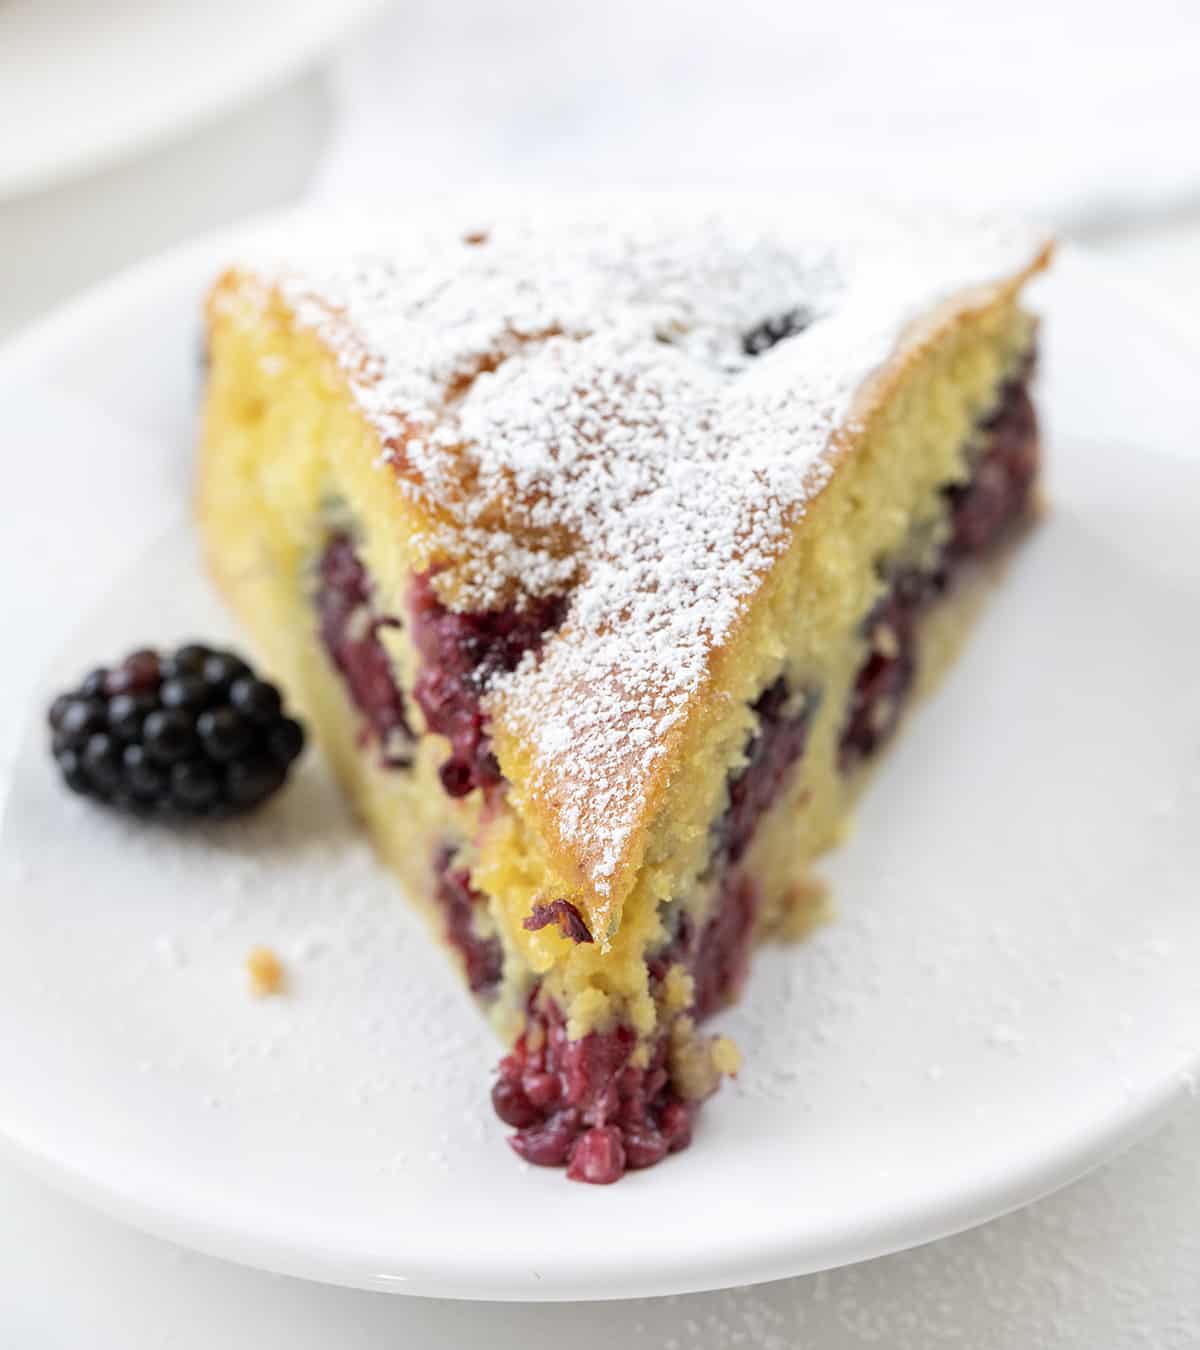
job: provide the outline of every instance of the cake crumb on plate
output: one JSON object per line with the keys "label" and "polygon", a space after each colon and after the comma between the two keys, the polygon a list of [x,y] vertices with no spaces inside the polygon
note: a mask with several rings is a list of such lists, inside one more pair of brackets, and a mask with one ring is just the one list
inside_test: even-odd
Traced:
{"label": "cake crumb on plate", "polygon": [[249,973],[252,991],[257,996],[262,997],[279,994],[283,991],[285,980],[284,968],[279,958],[273,950],[262,945],[252,949],[246,960],[246,967]]}

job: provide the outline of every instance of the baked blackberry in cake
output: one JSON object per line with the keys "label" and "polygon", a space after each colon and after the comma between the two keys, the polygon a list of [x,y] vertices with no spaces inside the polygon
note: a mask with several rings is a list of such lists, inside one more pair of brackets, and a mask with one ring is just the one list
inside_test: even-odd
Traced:
{"label": "baked blackberry in cake", "polygon": [[777,196],[549,200],[532,208],[407,210],[227,271],[208,299],[210,373],[200,458],[199,514],[213,572],[323,746],[377,844],[508,1046],[491,1095],[521,1157],[602,1184],[688,1145],[700,1105],[738,1065],[737,1047],[704,1024],[741,991],[759,938],[801,928],[813,911],[812,862],[842,836],[851,806],[918,689],[937,678],[984,576],[1034,515],[1039,436],[1029,390],[1037,325],[1019,299],[1025,282],[1049,262],[1050,244],[1020,227]]}

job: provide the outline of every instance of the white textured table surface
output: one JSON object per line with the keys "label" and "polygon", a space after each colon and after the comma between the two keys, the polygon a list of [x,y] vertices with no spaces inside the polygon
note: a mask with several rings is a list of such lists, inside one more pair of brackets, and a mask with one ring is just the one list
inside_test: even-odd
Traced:
{"label": "white textured table surface", "polygon": [[[320,1287],[225,1265],[143,1237],[52,1192],[0,1161],[0,1347],[24,1350],[139,1350],[143,1347],[316,1350],[405,1347],[569,1345],[584,1350],[620,1342],[635,1350],[720,1350],[724,1347],[833,1350],[872,1345],[914,1349],[945,1345],[992,1350],[1192,1350],[1200,1340],[1200,1108],[1189,1105],[1167,1128],[1100,1172],[1027,1210],[960,1237],[854,1268],[748,1290],[621,1305],[520,1307],[424,1302]],[[0,293],[0,330],[54,302],[64,293],[185,233],[298,193],[324,134],[326,99],[319,83],[308,80],[222,129],[214,128],[159,164],[123,170],[115,184],[90,184],[69,191],[62,211],[50,198],[25,206],[18,232],[29,238],[59,221],[61,265],[18,277]],[[1183,215],[1152,229],[1094,238],[1175,308],[1181,330],[1200,329],[1200,222]],[[0,547],[0,588],[5,616],[19,625],[26,641],[8,645],[0,677],[0,771],[9,758],[16,726],[12,700],[41,662],[36,617],[22,612],[17,588],[33,536],[6,521]],[[235,173],[182,201],[175,190],[191,155],[191,180],[224,158],[233,143],[252,148]],[[84,215],[102,225],[85,257],[72,245],[66,217]],[[0,212],[0,238],[18,217]],[[171,213],[150,208],[170,199]]]}

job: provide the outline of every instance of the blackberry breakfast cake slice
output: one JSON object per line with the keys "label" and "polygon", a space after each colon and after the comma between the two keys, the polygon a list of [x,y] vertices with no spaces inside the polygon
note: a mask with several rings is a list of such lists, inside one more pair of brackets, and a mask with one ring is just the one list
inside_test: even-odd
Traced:
{"label": "blackberry breakfast cake slice", "polygon": [[739,1063],[735,1045],[702,1029],[706,1018],[738,995],[758,937],[799,928],[812,908],[811,861],[838,840],[856,795],[916,689],[950,659],[979,577],[1033,515],[1039,439],[1029,392],[1036,324],[1018,299],[1025,281],[1049,262],[1049,242],[1020,228],[800,199],[723,199],[597,199],[471,213],[448,207],[371,223],[224,274],[207,303],[210,371],[201,447],[198,509],[212,572],[318,737],[374,838],[508,1045],[491,1096],[520,1156],[604,1183],[688,1145],[699,1105]]}

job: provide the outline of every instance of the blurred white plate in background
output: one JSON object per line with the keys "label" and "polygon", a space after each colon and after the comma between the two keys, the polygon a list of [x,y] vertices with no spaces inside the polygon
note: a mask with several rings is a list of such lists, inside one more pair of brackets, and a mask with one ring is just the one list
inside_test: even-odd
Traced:
{"label": "blurred white plate in background", "polygon": [[[1199,1068],[1200,709],[1192,676],[1200,663],[1196,358],[1087,261],[1068,255],[1038,297],[1047,314],[1044,389],[1053,511],[1025,548],[941,696],[918,715],[870,793],[854,836],[829,867],[841,915],[802,947],[763,951],[743,1006],[720,1020],[747,1052],[744,1075],[708,1106],[692,1150],[606,1191],[578,1187],[512,1159],[485,1099],[496,1048],[421,928],[356,839],[317,758],[260,819],[220,834],[180,837],[140,830],[71,799],[56,783],[43,745],[42,704],[55,683],[137,642],[228,631],[200,568],[188,511],[199,294],[245,239],[211,240],[137,270],[49,321],[0,361],[12,478],[33,565],[0,581],[20,601],[22,648],[76,630],[28,710],[26,747],[15,766],[4,828],[0,930],[0,1135],[42,1175],[154,1232],[250,1264],[354,1285],[416,1293],[529,1300],[647,1295],[744,1283],[848,1262],[938,1237],[1013,1208],[1079,1175],[1162,1116]],[[256,1002],[246,992],[242,961],[255,942],[275,945],[294,974],[288,998]]]}
{"label": "blurred white plate in background", "polygon": [[203,3],[151,0],[6,0],[0,12],[0,199],[43,189],[181,133],[236,102],[266,92],[301,69],[359,21],[381,7],[383,0],[213,0]]}

